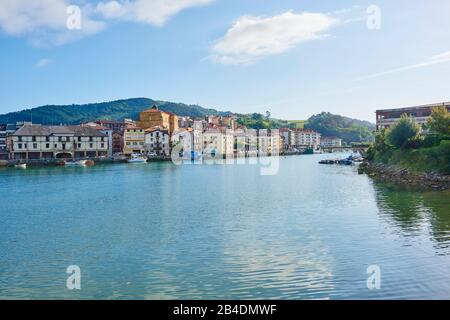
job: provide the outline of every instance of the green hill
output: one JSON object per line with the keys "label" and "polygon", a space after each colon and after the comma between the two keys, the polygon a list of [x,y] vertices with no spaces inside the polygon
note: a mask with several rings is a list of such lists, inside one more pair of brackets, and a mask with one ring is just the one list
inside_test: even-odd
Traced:
{"label": "green hill", "polygon": [[33,123],[48,124],[76,124],[97,119],[122,120],[125,118],[137,119],[140,112],[153,106],[157,105],[161,110],[174,113],[181,116],[202,117],[209,115],[226,115],[230,112],[221,112],[214,109],[208,109],[195,105],[187,105],[187,104],[153,100],[145,98],[131,98],[133,99],[120,100],[108,102],[77,105],[48,105],[0,115],[0,123],[14,123],[18,121],[32,121]]}
{"label": "green hill", "polygon": [[310,117],[304,125],[305,129],[309,129],[314,130],[320,133],[324,136],[333,136],[341,138],[345,143],[349,144],[353,142],[368,142],[373,141],[374,137],[373,132],[375,129],[375,125],[371,122],[354,119],[325,112]]}

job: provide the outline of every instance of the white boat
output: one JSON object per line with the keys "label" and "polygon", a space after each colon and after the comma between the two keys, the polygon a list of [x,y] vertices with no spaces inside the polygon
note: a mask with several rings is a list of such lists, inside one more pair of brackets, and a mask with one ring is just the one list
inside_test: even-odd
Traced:
{"label": "white boat", "polygon": [[25,169],[27,168],[27,164],[18,164],[14,166],[16,167],[14,168],[18,168]]}
{"label": "white boat", "polygon": [[80,160],[76,161],[67,161],[65,162],[65,166],[87,166],[89,160]]}
{"label": "white boat", "polygon": [[129,158],[128,163],[146,163],[148,159],[140,154],[132,154],[130,160]]}

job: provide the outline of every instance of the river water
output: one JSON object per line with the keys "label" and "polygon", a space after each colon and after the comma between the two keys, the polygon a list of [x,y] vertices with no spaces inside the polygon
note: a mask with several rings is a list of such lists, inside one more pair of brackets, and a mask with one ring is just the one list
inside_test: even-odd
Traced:
{"label": "river water", "polygon": [[[99,165],[92,167],[9,169],[0,169],[0,298],[125,299],[425,299],[450,298],[450,194],[443,192],[422,192],[402,190],[375,182],[365,175],[358,175],[356,167],[318,165],[318,160],[334,155],[280,157],[276,174],[261,176],[261,166],[253,164],[175,165],[170,162],[142,164]],[[78,265],[81,271],[81,290],[66,289],[67,269],[71,265]]]}

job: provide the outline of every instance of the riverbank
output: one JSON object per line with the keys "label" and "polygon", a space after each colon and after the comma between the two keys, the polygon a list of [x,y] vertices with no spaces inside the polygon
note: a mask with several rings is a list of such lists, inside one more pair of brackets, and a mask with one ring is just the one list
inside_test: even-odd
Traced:
{"label": "riverbank", "polygon": [[392,183],[398,185],[425,190],[430,190],[441,191],[450,190],[450,175],[433,172],[419,172],[397,166],[365,161],[358,167],[358,172],[361,174],[366,174],[375,180],[382,182]]}

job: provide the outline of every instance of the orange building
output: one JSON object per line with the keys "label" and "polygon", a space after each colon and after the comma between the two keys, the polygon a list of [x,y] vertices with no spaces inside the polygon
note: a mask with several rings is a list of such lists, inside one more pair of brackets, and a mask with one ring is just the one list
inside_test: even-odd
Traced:
{"label": "orange building", "polygon": [[169,131],[169,134],[171,134],[178,129],[178,116],[172,113],[160,110],[155,106],[151,107],[153,108],[141,112],[139,117],[138,126],[144,129],[146,129],[158,126],[164,129]]}

